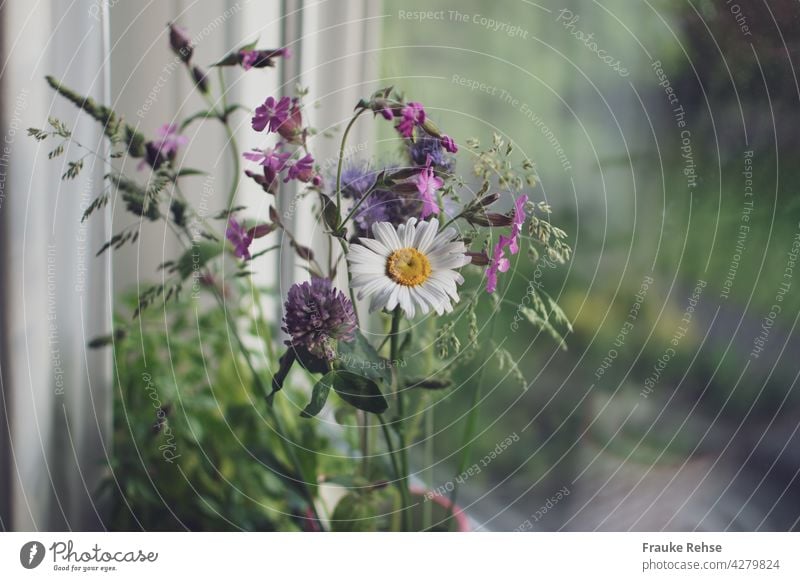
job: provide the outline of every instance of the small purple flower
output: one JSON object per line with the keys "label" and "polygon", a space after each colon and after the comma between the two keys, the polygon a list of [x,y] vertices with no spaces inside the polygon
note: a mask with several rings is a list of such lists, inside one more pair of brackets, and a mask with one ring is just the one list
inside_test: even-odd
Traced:
{"label": "small purple flower", "polygon": [[275,132],[288,118],[292,100],[288,97],[282,97],[278,102],[271,96],[266,99],[264,103],[258,107],[252,120],[252,128],[256,131],[260,132],[267,128],[269,132]]}
{"label": "small purple flower", "polygon": [[250,70],[255,64],[258,60],[259,56],[259,52],[254,50],[245,50],[240,52],[241,64],[244,70]]}
{"label": "small purple flower", "polygon": [[455,154],[458,150],[457,146],[451,137],[445,134],[442,134],[440,140],[441,145],[447,152]]}
{"label": "small purple flower", "polygon": [[512,239],[500,234],[498,242],[495,246],[486,272],[487,278],[487,282],[486,289],[488,293],[494,293],[497,286],[497,272],[507,272],[510,266],[510,261],[505,256],[505,248],[510,245]]}
{"label": "small purple flower", "polygon": [[355,227],[354,232],[355,237],[372,237],[371,228],[375,222],[388,222],[395,226],[403,224],[411,217],[415,217],[421,214],[423,204],[416,192],[395,192],[388,190],[372,190],[357,212],[354,218]]}
{"label": "small purple flower", "polygon": [[401,109],[401,120],[396,127],[397,131],[404,137],[408,139],[413,137],[413,133],[415,126],[423,124],[426,118],[425,110],[421,103],[415,102],[410,102]]}
{"label": "small purple flower", "polygon": [[377,177],[377,172],[372,168],[368,162],[349,163],[342,172],[341,177],[341,181],[342,195],[347,198],[358,200],[375,185]]}
{"label": "small purple flower", "polygon": [[421,166],[427,166],[430,159],[430,165],[445,172],[450,173],[453,169],[454,163],[454,159],[444,151],[439,140],[433,137],[427,136],[421,136],[409,145],[409,154],[414,165]]}
{"label": "small purple flower", "polygon": [[383,119],[390,121],[394,119],[394,113],[392,109],[387,107],[380,110],[380,114],[385,118]]}
{"label": "small purple flower", "polygon": [[306,154],[305,156],[293,162],[288,162],[288,170],[287,175],[284,179],[284,182],[294,179],[307,183],[315,177],[313,167],[314,159],[310,154]]}
{"label": "small purple flower", "polygon": [[185,146],[188,142],[188,138],[178,133],[179,129],[177,124],[164,124],[159,128],[158,133],[159,137],[146,143],[146,153],[145,160],[139,164],[138,169],[142,169],[145,164],[149,165],[154,169],[158,169],[163,163],[174,160],[180,147]]}
{"label": "small purple flower", "polygon": [[283,330],[291,337],[285,343],[292,348],[308,351],[312,355],[322,360],[333,361],[337,355],[335,349],[338,341],[351,342],[355,339],[356,321],[352,303],[341,290],[333,288],[330,280],[321,278],[312,278],[310,282],[296,283],[290,288],[284,305]]}
{"label": "small purple flower", "polygon": [[433,214],[438,214],[440,210],[436,196],[436,192],[443,186],[443,180],[435,175],[433,167],[431,167],[429,159],[428,165],[418,174],[416,183],[423,205],[421,216],[422,220]]}
{"label": "small purple flower", "polygon": [[246,70],[253,68],[273,67],[275,64],[274,59],[278,57],[289,58],[292,52],[286,47],[281,49],[251,50],[240,50],[238,53],[238,63]]}
{"label": "small purple flower", "polygon": [[522,230],[522,227],[526,219],[525,206],[528,200],[526,195],[522,193],[515,201],[515,209],[512,224],[512,229],[511,238],[509,244],[509,248],[512,254],[517,254],[519,250],[519,237]]}
{"label": "small purple flower", "polygon": [[280,149],[283,144],[279,143],[275,147],[264,150],[253,150],[242,154],[244,158],[258,163],[264,167],[264,175],[267,183],[270,184],[276,179],[286,166],[286,164],[291,155],[289,152],[281,152]]}
{"label": "small purple flower", "polygon": [[228,227],[226,231],[226,237],[234,245],[234,255],[239,258],[247,260],[251,258],[249,247],[252,242],[254,237],[254,233],[246,228],[234,218],[230,217],[228,223]]}

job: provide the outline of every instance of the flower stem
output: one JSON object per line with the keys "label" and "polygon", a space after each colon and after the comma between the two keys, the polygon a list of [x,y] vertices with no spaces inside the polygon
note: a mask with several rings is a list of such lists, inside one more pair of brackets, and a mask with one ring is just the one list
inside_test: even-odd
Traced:
{"label": "flower stem", "polygon": [[[399,381],[397,369],[393,363],[392,370],[392,379],[397,405],[398,414],[396,431],[399,439],[399,453],[400,474],[399,483],[401,487],[402,505],[402,520],[404,530],[410,530],[408,487],[408,477],[409,473],[408,460],[408,452],[405,439],[404,413],[404,398]],[[390,332],[390,360],[394,363],[398,359],[400,322],[402,315],[399,307],[393,311]]]}
{"label": "flower stem", "polygon": [[337,211],[337,217],[340,221],[339,227],[341,227],[341,212],[342,208],[341,199],[341,177],[343,165],[346,142],[350,132],[355,122],[366,109],[360,109],[351,119],[346,127],[341,140],[337,169],[336,187]]}
{"label": "flower stem", "polygon": [[[274,423],[276,432],[286,455],[295,470],[297,482],[303,492],[314,519],[321,525],[321,520],[316,509],[313,496],[308,487],[308,482],[305,476],[300,462],[292,446],[285,436],[286,432],[279,415],[274,408],[268,404],[267,413]],[[265,397],[268,392],[252,361],[250,354],[245,345],[218,289],[214,288],[214,296],[225,314],[225,318],[231,333],[236,339],[258,389]]]}
{"label": "flower stem", "polygon": [[231,209],[237,191],[240,179],[240,157],[236,141],[233,130],[227,119],[224,119],[222,122],[225,128],[231,154],[233,165],[232,181],[229,191],[227,203],[227,207]]}

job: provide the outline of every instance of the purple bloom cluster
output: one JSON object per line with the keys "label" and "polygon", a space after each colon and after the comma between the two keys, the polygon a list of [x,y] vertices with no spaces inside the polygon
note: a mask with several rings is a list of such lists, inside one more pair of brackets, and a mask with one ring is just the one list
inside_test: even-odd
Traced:
{"label": "purple bloom cluster", "polygon": [[428,159],[433,167],[444,172],[451,173],[454,166],[454,158],[447,154],[442,144],[443,140],[428,136],[424,136],[419,138],[409,146],[409,154],[413,163],[418,166],[424,166],[428,164]]}
{"label": "purple bloom cluster", "polygon": [[372,237],[371,228],[375,222],[388,222],[395,226],[405,223],[409,217],[421,216],[423,203],[415,193],[395,192],[387,190],[374,190],[363,203],[354,217],[355,237]]}
{"label": "purple bloom cluster", "polygon": [[315,185],[319,185],[322,181],[313,169],[314,160],[310,153],[296,160],[291,159],[292,153],[280,151],[284,143],[278,143],[275,147],[262,150],[255,149],[242,154],[244,158],[257,163],[264,168],[264,183],[268,190],[284,170],[288,170],[283,180],[285,182],[294,179],[306,183],[311,182]]}
{"label": "purple bloom cluster", "polygon": [[318,358],[331,361],[336,357],[335,348],[338,341],[350,342],[354,340],[357,325],[352,303],[340,290],[333,288],[330,280],[321,278],[312,278],[310,282],[297,283],[290,288],[284,307],[283,330],[291,337],[285,343],[294,349],[303,350]]}
{"label": "purple bloom cluster", "polygon": [[377,178],[377,172],[372,168],[368,162],[356,162],[346,165],[342,172],[341,179],[342,194],[346,198],[358,200],[374,186]]}

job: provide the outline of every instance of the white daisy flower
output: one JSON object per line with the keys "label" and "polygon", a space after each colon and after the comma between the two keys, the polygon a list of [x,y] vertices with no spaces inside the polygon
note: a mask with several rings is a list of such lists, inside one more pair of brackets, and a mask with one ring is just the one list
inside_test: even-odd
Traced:
{"label": "white daisy flower", "polygon": [[396,228],[389,222],[374,223],[372,227],[373,239],[359,238],[360,244],[353,244],[347,255],[351,276],[351,285],[359,290],[358,299],[371,296],[370,312],[384,308],[391,312],[399,305],[409,319],[414,317],[417,307],[426,315],[431,308],[440,315],[453,310],[452,304],[459,301],[457,285],[462,284],[465,279],[455,270],[471,262],[463,242],[454,240],[457,234],[456,229],[448,228],[437,234],[439,226],[438,220],[423,221],[418,224],[416,218],[412,218]]}

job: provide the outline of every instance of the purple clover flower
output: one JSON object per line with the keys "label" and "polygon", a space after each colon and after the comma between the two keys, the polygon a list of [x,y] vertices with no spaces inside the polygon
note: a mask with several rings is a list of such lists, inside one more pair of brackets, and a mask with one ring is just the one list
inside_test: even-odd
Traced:
{"label": "purple clover flower", "polygon": [[252,128],[256,131],[260,132],[268,128],[268,132],[276,132],[281,125],[288,119],[292,100],[288,97],[283,97],[277,101],[270,95],[263,104],[256,108],[255,114],[251,121]]}
{"label": "purple clover flower", "polygon": [[357,325],[352,303],[343,292],[333,287],[330,280],[321,278],[312,278],[310,282],[296,283],[290,289],[284,306],[283,329],[290,337],[285,344],[295,349],[308,351],[311,355],[330,362],[336,358],[336,345],[338,341],[350,342],[354,340]]}

